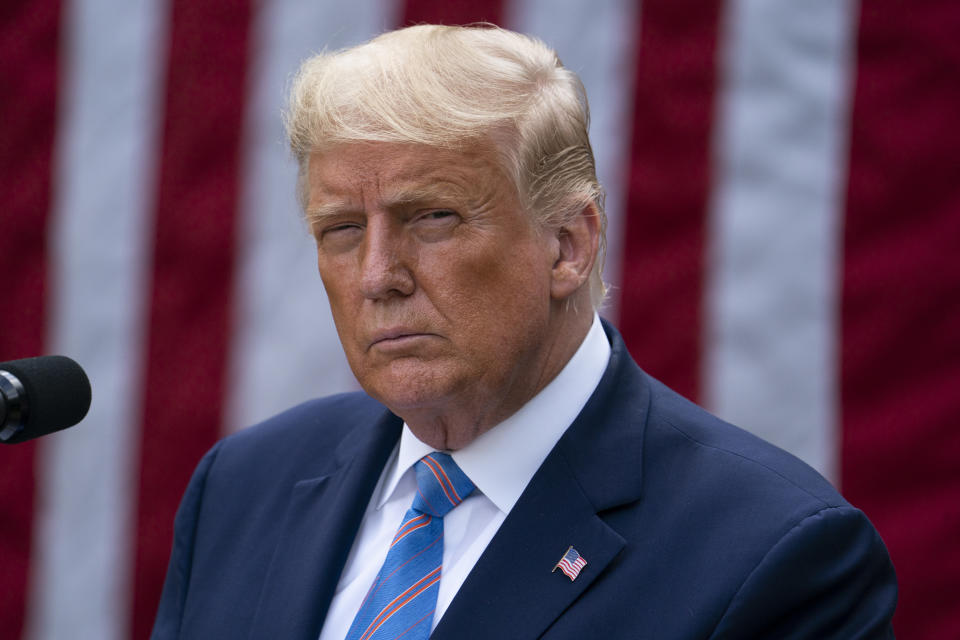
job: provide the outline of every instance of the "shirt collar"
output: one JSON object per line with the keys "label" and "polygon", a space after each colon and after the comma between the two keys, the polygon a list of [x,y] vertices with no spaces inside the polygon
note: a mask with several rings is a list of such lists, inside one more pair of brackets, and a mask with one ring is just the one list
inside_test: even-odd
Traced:
{"label": "shirt collar", "polygon": [[[610,353],[610,346],[597,314],[594,315],[592,326],[578,349],[558,375],[533,398],[510,417],[481,435],[465,447],[451,453],[454,460],[480,491],[485,495],[506,515],[510,511],[545,458],[582,409],[598,384],[606,369]],[[386,469],[377,508],[381,508],[392,495],[404,474],[422,457],[434,451],[432,447],[417,439],[405,422],[397,452]]]}

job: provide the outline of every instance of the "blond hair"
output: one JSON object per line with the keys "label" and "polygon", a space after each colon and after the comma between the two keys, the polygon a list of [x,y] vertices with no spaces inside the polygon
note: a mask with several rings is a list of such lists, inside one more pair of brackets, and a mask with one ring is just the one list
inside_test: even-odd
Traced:
{"label": "blond hair", "polygon": [[588,136],[589,108],[583,84],[575,73],[563,67],[555,52],[537,39],[489,25],[462,27],[419,25],[383,34],[364,44],[332,53],[322,53],[305,60],[295,77],[286,114],[286,126],[291,148],[299,163],[301,200],[305,195],[305,178],[309,156],[314,150],[333,145],[360,141],[413,143],[456,150],[469,143],[489,139],[495,143],[504,169],[513,180],[523,204],[540,225],[555,229],[569,222],[587,207],[594,207],[601,223],[600,248],[590,281],[591,297],[595,307],[600,306],[606,291],[602,278],[606,223],[602,189],[596,177],[595,163]]}

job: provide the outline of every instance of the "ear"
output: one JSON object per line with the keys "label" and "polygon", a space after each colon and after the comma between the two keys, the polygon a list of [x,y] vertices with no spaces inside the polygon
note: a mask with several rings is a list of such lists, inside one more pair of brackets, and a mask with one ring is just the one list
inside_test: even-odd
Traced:
{"label": "ear", "polygon": [[595,204],[591,203],[582,208],[574,218],[554,231],[559,245],[557,258],[552,269],[551,296],[554,300],[565,300],[574,294],[588,283],[598,252],[600,233],[600,218]]}

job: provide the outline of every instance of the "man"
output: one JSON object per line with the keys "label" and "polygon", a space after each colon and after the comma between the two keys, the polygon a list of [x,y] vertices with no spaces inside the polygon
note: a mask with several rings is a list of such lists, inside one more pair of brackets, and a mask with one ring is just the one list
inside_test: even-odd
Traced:
{"label": "man", "polygon": [[154,638],[396,638],[624,638],[889,637],[897,587],[886,549],[867,519],[802,462],[704,412],[640,371],[615,330],[599,321],[604,214],[587,133],[587,102],[579,81],[538,41],[499,29],[419,26],[383,35],[360,47],[307,60],[293,86],[287,128],[301,169],[300,192],[340,340],[363,392],[310,402],[218,443],[199,465],[178,513],[173,553],[154,632]]}

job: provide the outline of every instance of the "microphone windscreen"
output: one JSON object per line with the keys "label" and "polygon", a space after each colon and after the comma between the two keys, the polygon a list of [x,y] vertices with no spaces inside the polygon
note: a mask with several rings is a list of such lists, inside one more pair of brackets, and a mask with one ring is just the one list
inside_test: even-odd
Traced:
{"label": "microphone windscreen", "polygon": [[30,358],[0,363],[0,369],[8,372],[19,380],[24,389],[27,407],[24,428],[4,442],[17,443],[51,433],[72,426],[82,420],[88,411],[91,400],[91,387],[86,373],[75,361],[65,356],[54,355]]}

